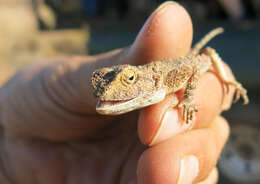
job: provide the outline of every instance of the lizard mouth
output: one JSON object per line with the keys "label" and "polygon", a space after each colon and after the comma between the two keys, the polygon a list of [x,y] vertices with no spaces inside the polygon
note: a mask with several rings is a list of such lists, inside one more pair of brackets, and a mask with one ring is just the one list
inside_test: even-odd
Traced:
{"label": "lizard mouth", "polygon": [[144,95],[131,99],[127,100],[109,101],[103,101],[99,100],[96,106],[96,110],[99,114],[108,115],[117,115],[122,114],[138,109],[157,103],[161,101],[165,98],[166,94],[167,93],[163,90],[159,90],[152,93],[145,93]]}
{"label": "lizard mouth", "polygon": [[133,99],[130,99],[126,100],[121,100],[111,101],[113,100],[109,101],[105,101],[99,100],[96,107],[98,108],[102,108],[109,107],[121,104],[132,100]]}

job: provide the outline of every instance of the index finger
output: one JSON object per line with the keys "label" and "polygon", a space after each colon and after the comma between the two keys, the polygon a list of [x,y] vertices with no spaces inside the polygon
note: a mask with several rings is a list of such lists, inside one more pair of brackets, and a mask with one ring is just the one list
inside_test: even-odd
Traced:
{"label": "index finger", "polygon": [[[190,125],[185,124],[185,123],[182,119],[180,109],[174,108],[181,99],[183,94],[183,90],[181,90],[174,94],[169,95],[160,103],[153,105],[142,110],[140,116],[138,126],[139,135],[143,143],[148,145],[152,145],[162,141],[176,134],[190,129]],[[234,91],[232,87],[228,94],[225,94],[223,84],[214,71],[211,70],[201,76],[199,83],[195,92],[195,103],[198,108],[198,113],[196,113],[196,117],[193,128],[199,128],[208,127],[215,117],[221,113],[223,109],[228,109],[231,103]],[[174,34],[170,35],[166,33],[164,33],[164,29],[157,29],[157,35],[163,34],[167,35],[167,40],[171,40],[175,35]],[[234,79],[234,78],[230,69],[226,64],[224,64],[225,70],[229,79]],[[166,53],[170,52],[168,47],[161,47],[158,55],[166,50]],[[174,50],[171,55],[175,56]]]}
{"label": "index finger", "polygon": [[143,64],[148,62],[155,61],[170,59],[175,59],[181,56],[185,56],[190,51],[193,33],[192,21],[188,13],[182,6],[175,2],[166,2],[156,9],[148,19],[138,35],[134,43],[130,49],[130,59],[138,64]]}
{"label": "index finger", "polygon": [[[140,114],[138,125],[139,136],[140,136],[142,142],[147,145],[153,145],[163,141],[176,134],[189,130],[190,126],[185,123],[182,118],[181,109],[177,108],[178,99],[181,100],[183,90],[175,94],[171,94],[166,97],[162,102],[148,107],[142,110]],[[225,94],[223,87],[223,85],[217,76],[211,70],[200,77],[199,83],[195,92],[195,103],[198,108],[198,112],[196,114],[192,129],[204,128],[210,126],[214,119],[218,115],[225,109],[229,108],[230,104],[231,104],[234,91],[232,87],[228,94]],[[225,67],[227,74],[230,78],[234,78],[231,71],[226,64]]]}

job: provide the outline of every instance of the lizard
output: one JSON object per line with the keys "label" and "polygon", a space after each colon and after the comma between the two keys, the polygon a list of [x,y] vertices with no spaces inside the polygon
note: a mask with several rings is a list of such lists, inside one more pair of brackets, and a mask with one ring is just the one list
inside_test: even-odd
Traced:
{"label": "lizard", "polygon": [[92,75],[91,81],[95,97],[99,99],[96,106],[96,110],[99,114],[108,115],[117,115],[125,113],[161,102],[165,98],[167,94],[175,92],[184,88],[184,93],[182,98],[176,107],[182,108],[183,119],[185,123],[190,123],[195,119],[195,114],[198,110],[194,101],[194,92],[196,89],[200,76],[206,72],[212,67],[226,88],[225,88],[228,93],[230,85],[235,87],[236,91],[235,100],[236,103],[242,95],[245,105],[249,102],[246,89],[238,81],[228,78],[225,72],[221,57],[218,54],[215,49],[210,47],[202,48],[213,38],[224,31],[224,29],[220,27],[213,30],[204,36],[191,50],[186,56],[175,59],[156,61],[144,65],[134,66],[126,64],[103,68],[95,70]]}

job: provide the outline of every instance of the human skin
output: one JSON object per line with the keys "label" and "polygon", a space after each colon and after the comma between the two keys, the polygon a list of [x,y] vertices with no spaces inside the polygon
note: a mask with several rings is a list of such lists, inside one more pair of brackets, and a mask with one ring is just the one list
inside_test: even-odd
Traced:
{"label": "human skin", "polygon": [[[135,111],[121,116],[102,116],[97,114],[95,110],[96,100],[93,96],[90,82],[90,78],[93,71],[100,67],[126,63],[133,64],[142,64],[152,61],[168,58],[175,58],[186,55],[190,50],[193,32],[190,18],[187,12],[179,5],[175,3],[167,3],[162,5],[149,17],[133,44],[129,47],[94,56],[64,58],[56,61],[46,61],[29,66],[19,72],[0,89],[1,124],[0,169],[0,184],[79,184],[88,183],[93,184],[136,183],[140,184],[197,183],[203,180],[207,183],[214,183],[216,179],[216,173],[214,169],[220,153],[229,134],[229,128],[227,122],[219,115],[223,110],[227,110],[230,106],[234,91],[233,87],[226,95],[222,84],[213,72],[208,72],[201,77],[195,96],[198,107],[198,112],[192,130],[181,119],[181,109],[174,108],[172,103],[176,97],[181,99],[183,91],[170,95],[162,102],[143,109],[139,112]],[[230,69],[225,65],[228,76],[233,77]]]}

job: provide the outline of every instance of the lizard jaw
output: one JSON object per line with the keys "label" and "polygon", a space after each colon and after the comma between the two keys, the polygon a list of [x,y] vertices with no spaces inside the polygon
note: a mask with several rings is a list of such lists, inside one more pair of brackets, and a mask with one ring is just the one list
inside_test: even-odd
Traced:
{"label": "lizard jaw", "polygon": [[157,103],[161,101],[165,98],[166,94],[166,91],[164,90],[159,90],[152,93],[146,93],[143,95],[129,100],[115,101],[101,101],[99,100],[96,107],[96,111],[100,114],[107,115],[117,115],[126,113],[130,111],[138,109]]}

